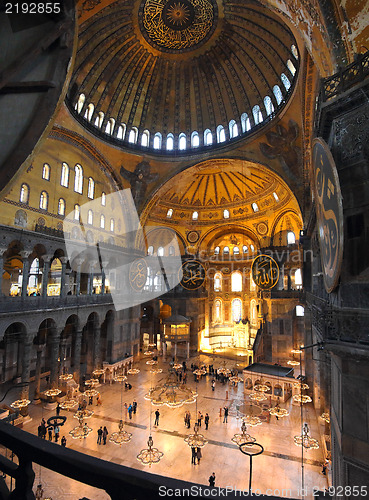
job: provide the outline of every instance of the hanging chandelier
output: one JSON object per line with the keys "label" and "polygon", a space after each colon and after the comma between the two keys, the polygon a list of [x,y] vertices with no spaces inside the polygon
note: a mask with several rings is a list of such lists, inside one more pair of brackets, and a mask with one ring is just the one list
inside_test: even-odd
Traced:
{"label": "hanging chandelier", "polygon": [[241,434],[235,434],[231,440],[233,442],[237,444],[238,446],[244,443],[251,443],[247,446],[252,446],[252,445],[256,440],[256,438],[247,433],[247,426],[245,421],[242,421],[241,428]]}
{"label": "hanging chandelier", "polygon": [[95,376],[93,377],[98,377],[102,375],[104,373],[104,369],[100,368],[101,369],[96,369],[91,373]]}
{"label": "hanging chandelier", "polygon": [[163,372],[163,369],[159,368],[152,368],[151,370],[150,368],[150,373],[155,374],[159,374]]}
{"label": "hanging chandelier", "polygon": [[74,418],[81,419],[91,418],[93,416],[94,412],[94,411],[86,409],[82,410],[78,410],[74,415]]}
{"label": "hanging chandelier", "polygon": [[148,351],[146,351],[143,353],[145,356],[149,356],[154,354],[154,351],[146,350]]}
{"label": "hanging chandelier", "polygon": [[287,364],[293,366],[299,366],[300,364],[300,362],[295,360],[291,360],[287,361]]}
{"label": "hanging chandelier", "polygon": [[140,370],[136,368],[135,368],[131,367],[133,368],[128,369],[127,373],[130,375],[135,375],[141,372],[140,371]]}
{"label": "hanging chandelier", "polygon": [[92,432],[92,428],[88,427],[87,423],[83,424],[83,417],[79,418],[79,425],[73,428],[69,433],[74,439],[80,439],[85,438]]}
{"label": "hanging chandelier", "polygon": [[194,428],[194,433],[187,436],[184,440],[188,445],[188,446],[197,448],[197,447],[201,448],[205,446],[208,442],[208,441],[203,435],[198,433],[198,425],[199,424],[195,423]]}
{"label": "hanging chandelier", "polygon": [[303,404],[312,402],[312,398],[310,396],[301,394],[298,394],[293,396],[293,400],[296,402]]}
{"label": "hanging chandelier", "polygon": [[99,391],[98,391],[95,389],[90,389],[86,390],[83,394],[90,398],[90,397],[94,397],[99,395]]}
{"label": "hanging chandelier", "polygon": [[62,392],[61,390],[56,388],[57,389],[50,389],[44,392],[45,395],[49,397],[54,397],[58,395]]}
{"label": "hanging chandelier", "polygon": [[89,379],[85,381],[85,385],[92,387],[93,387],[99,384],[99,380],[95,378],[91,378],[93,379]]}
{"label": "hanging chandelier", "polygon": [[243,379],[241,377],[237,376],[233,376],[229,378],[229,381],[232,383],[237,384],[243,382]]}
{"label": "hanging chandelier", "polygon": [[258,392],[268,392],[270,388],[268,385],[261,383],[260,384],[256,384],[254,387],[254,390]]}
{"label": "hanging chandelier", "polygon": [[327,423],[329,424],[330,422],[330,416],[328,412],[325,412],[321,414],[320,417],[323,420]]}
{"label": "hanging chandelier", "polygon": [[116,374],[113,378],[113,379],[115,382],[119,382],[121,383],[127,380],[127,376],[126,376],[122,374]]}
{"label": "hanging chandelier", "polygon": [[306,390],[309,389],[309,385],[305,383],[301,383],[297,382],[293,384],[294,387],[302,390]]}
{"label": "hanging chandelier", "polygon": [[157,347],[156,343],[152,343],[154,342],[148,344],[149,349],[150,348],[156,348]]}
{"label": "hanging chandelier", "polygon": [[73,375],[71,374],[65,373],[67,374],[63,374],[59,376],[59,379],[64,382],[65,382],[72,379],[73,377]]}
{"label": "hanging chandelier", "polygon": [[10,406],[15,409],[23,408],[28,406],[31,402],[30,400],[26,399],[20,399],[11,403]]}
{"label": "hanging chandelier", "polygon": [[294,441],[295,445],[299,446],[303,446],[306,449],[318,449],[319,445],[318,441],[310,436],[309,431],[308,425],[305,423],[302,430],[302,435],[298,436],[294,436]]}
{"label": "hanging chandelier", "polygon": [[199,369],[195,369],[193,372],[194,375],[201,376],[206,374],[206,370],[203,368],[197,368]]}
{"label": "hanging chandelier", "polygon": [[177,362],[176,361],[173,365],[173,368],[176,370],[178,370],[182,368],[182,364],[181,364]]}
{"label": "hanging chandelier", "polygon": [[144,465],[149,465],[150,468],[152,464],[157,463],[160,461],[164,454],[156,448],[153,447],[153,440],[151,435],[150,434],[147,444],[148,444],[148,448],[144,449],[143,448],[137,456],[137,460],[143,464]]}
{"label": "hanging chandelier", "polygon": [[152,359],[147,361],[146,362],[147,365],[151,365],[152,366],[157,364],[159,362],[157,361]]}
{"label": "hanging chandelier", "polygon": [[280,418],[284,417],[289,416],[289,413],[287,409],[284,409],[279,406],[279,404],[276,405],[276,406],[269,409],[269,414],[277,417]]}
{"label": "hanging chandelier", "polygon": [[302,354],[303,351],[300,349],[293,349],[292,348],[291,353],[296,354]]}
{"label": "hanging chandelier", "polygon": [[178,383],[175,371],[174,370],[170,370],[167,378],[164,383],[153,388],[144,396],[146,400],[150,400],[154,406],[166,405],[172,408],[180,407],[185,403],[191,403],[195,402],[198,395],[196,392],[185,386]]}
{"label": "hanging chandelier", "polygon": [[249,394],[249,399],[254,402],[262,402],[266,400],[267,400],[267,396],[262,392],[255,392]]}
{"label": "hanging chandelier", "polygon": [[121,446],[122,443],[126,443],[130,441],[132,436],[132,434],[124,430],[124,424],[123,420],[120,420],[118,427],[119,428],[119,432],[115,432],[110,435],[109,441],[110,441],[117,445]]}
{"label": "hanging chandelier", "polygon": [[256,416],[252,415],[247,415],[241,419],[244,421],[246,425],[253,427],[263,424],[260,418]]}
{"label": "hanging chandelier", "polygon": [[68,399],[59,404],[62,409],[68,410],[73,408],[77,405],[77,401],[74,399]]}

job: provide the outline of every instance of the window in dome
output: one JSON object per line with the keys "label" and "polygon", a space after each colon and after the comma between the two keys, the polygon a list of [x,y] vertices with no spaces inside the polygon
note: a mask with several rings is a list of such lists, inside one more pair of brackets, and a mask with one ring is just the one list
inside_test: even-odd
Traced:
{"label": "window in dome", "polygon": [[195,210],[192,214],[192,220],[198,220],[198,212],[196,211]]}
{"label": "window in dome", "polygon": [[290,89],[291,85],[290,81],[287,76],[283,73],[281,75],[281,80],[284,86],[287,91]]}
{"label": "window in dome", "polygon": [[303,317],[304,315],[304,307],[300,305],[297,305],[296,308],[296,316],[299,317]]}
{"label": "window in dome", "polygon": [[80,206],[77,204],[75,204],[74,207],[74,218],[75,220],[79,220],[80,218]]}
{"label": "window in dome", "polygon": [[254,245],[251,244],[250,247],[251,252],[254,253],[255,250]]}
{"label": "window in dome", "polygon": [[132,128],[129,133],[128,140],[129,143],[135,144],[137,141],[138,131],[136,127],[132,127]]}
{"label": "window in dome", "polygon": [[47,210],[48,206],[48,194],[46,191],[42,191],[40,197],[40,199],[39,208],[43,210]]}
{"label": "window in dome", "polygon": [[125,136],[126,131],[126,127],[125,123],[121,123],[118,128],[117,134],[117,138],[123,140]]}
{"label": "window in dome", "polygon": [[66,208],[65,200],[62,198],[60,198],[58,204],[58,215],[60,215],[64,216],[65,214],[65,206]]}
{"label": "window in dome", "polygon": [[273,195],[276,201],[278,202],[279,200],[279,198],[276,192],[273,192]]}
{"label": "window in dome", "polygon": [[93,212],[90,208],[90,210],[88,210],[87,221],[88,224],[91,225],[93,224]]}
{"label": "window in dome", "polygon": [[213,141],[213,139],[212,134],[210,129],[206,129],[204,132],[204,145],[211,145]]}
{"label": "window in dome", "polygon": [[240,322],[240,321],[242,317],[242,300],[237,298],[232,301],[232,321],[236,322],[236,323]]}
{"label": "window in dome", "polygon": [[229,254],[229,247],[227,246],[225,246],[223,250],[223,254]]}
{"label": "window in dome", "polygon": [[101,127],[103,123],[104,118],[104,114],[103,112],[99,112],[95,120],[95,126],[99,128],[101,128]]}
{"label": "window in dome", "polygon": [[236,271],[232,273],[231,278],[231,288],[232,292],[241,292],[242,290],[242,276],[241,272],[237,271]]}
{"label": "window in dome", "polygon": [[161,256],[160,257],[164,256],[164,249],[163,247],[159,247],[157,252],[157,256]]}
{"label": "window in dome", "polygon": [[107,123],[105,130],[106,133],[110,135],[112,135],[114,130],[115,122],[114,118],[110,118]]}
{"label": "window in dome", "polygon": [[216,299],[214,303],[214,319],[213,319],[215,323],[218,323],[222,321],[222,303],[220,299]]}
{"label": "window in dome", "polygon": [[296,72],[296,68],[295,67],[290,59],[288,59],[287,64],[287,66],[289,70],[292,75],[293,76],[294,76]]}
{"label": "window in dome", "polygon": [[147,253],[147,255],[152,256],[154,252],[154,248],[151,244],[148,248]]}
{"label": "window in dome", "polygon": [[77,113],[81,113],[85,100],[85,96],[82,92],[79,97],[77,102],[75,106],[75,111],[76,109]]}
{"label": "window in dome", "polygon": [[29,198],[30,189],[28,185],[24,183],[21,185],[20,196],[19,200],[21,203],[28,204]]}
{"label": "window in dome", "polygon": [[222,290],[222,277],[221,273],[215,273],[214,278],[214,291],[218,291],[217,292]]}
{"label": "window in dome", "polygon": [[251,203],[253,204],[251,205],[254,212],[258,212],[259,211],[259,207],[258,207],[257,203],[253,202],[255,203]]}
{"label": "window in dome", "polygon": [[217,128],[217,141],[218,143],[225,142],[226,139],[224,127],[221,125],[220,124]]}
{"label": "window in dome", "polygon": [[179,136],[179,150],[186,150],[186,135],[183,133],[182,132]]}
{"label": "window in dome", "polygon": [[174,256],[175,254],[175,250],[174,246],[170,245],[168,250],[169,256]]}
{"label": "window in dome", "polygon": [[89,177],[88,182],[88,198],[93,199],[94,199],[94,195],[95,183],[92,177]]}
{"label": "window in dome", "polygon": [[157,132],[154,136],[153,144],[153,148],[156,149],[161,149],[162,143],[162,136],[160,132]]}
{"label": "window in dome", "polygon": [[199,135],[197,131],[193,131],[191,135],[191,146],[195,148],[195,147],[199,147],[200,142],[199,139]]}
{"label": "window in dome", "polygon": [[223,212],[223,215],[224,219],[229,219],[230,215],[229,210],[225,209]]}
{"label": "window in dome", "polygon": [[241,115],[241,122],[242,132],[244,133],[250,130],[251,129],[251,125],[250,120],[246,112]]}
{"label": "window in dome", "polygon": [[294,232],[290,231],[287,234],[287,243],[288,245],[293,244],[295,244],[295,240],[296,241]]}
{"label": "window in dome", "polygon": [[167,215],[166,214],[167,218],[171,218],[173,214],[173,209],[169,209],[168,208]]}
{"label": "window in dome", "polygon": [[148,130],[144,130],[141,137],[141,145],[145,147],[148,147],[149,145],[150,134]]}
{"label": "window in dome", "polygon": [[50,179],[50,167],[46,162],[43,166],[42,174],[42,178],[45,180],[49,181]]}
{"label": "window in dome", "polygon": [[273,88],[273,92],[276,99],[278,105],[282,102],[283,98],[282,92],[279,86],[277,85],[276,84]]}
{"label": "window in dome", "polygon": [[101,195],[101,204],[102,206],[106,206],[106,196],[105,192],[102,192]]}
{"label": "window in dome", "polygon": [[230,138],[234,138],[238,136],[238,126],[235,120],[231,120],[229,123],[229,130]]}
{"label": "window in dome", "polygon": [[61,174],[61,178],[60,182],[61,186],[66,187],[68,187],[69,183],[69,165],[63,162],[62,165]]}
{"label": "window in dome", "polygon": [[296,58],[294,59],[298,59],[299,55],[298,56],[298,51],[295,45],[293,43],[291,46],[291,51],[293,55]]}
{"label": "window in dome", "polygon": [[113,218],[111,218],[110,221],[110,231],[113,232],[114,232],[115,226],[115,222]]}
{"label": "window in dome", "polygon": [[274,111],[274,107],[271,98],[268,96],[267,95],[264,99],[264,103],[265,109],[267,113],[268,116],[272,114]]}
{"label": "window in dome", "polygon": [[247,245],[243,245],[242,249],[243,251],[243,253],[248,253],[248,246]]}
{"label": "window in dome", "polygon": [[94,106],[91,102],[87,107],[85,112],[84,117],[86,119],[89,121],[91,121],[93,114],[94,110]]}
{"label": "window in dome", "polygon": [[100,217],[100,227],[101,229],[105,229],[105,216],[102,214]]}
{"label": "window in dome", "polygon": [[263,120],[263,118],[259,105],[255,105],[252,110],[253,112],[254,121],[256,125],[262,122]]}
{"label": "window in dome", "polygon": [[216,248],[215,246],[214,253],[216,255],[218,255],[220,252],[220,248],[218,245]]}
{"label": "window in dome", "polygon": [[166,144],[166,148],[168,151],[172,151],[174,148],[174,137],[172,133],[169,133],[167,136]]}
{"label": "window in dome", "polygon": [[240,253],[239,247],[235,246],[233,249],[233,254],[235,255],[239,255]]}
{"label": "window in dome", "polygon": [[83,170],[82,168],[78,163],[75,167],[75,174],[74,191],[80,194],[82,194],[83,190]]}

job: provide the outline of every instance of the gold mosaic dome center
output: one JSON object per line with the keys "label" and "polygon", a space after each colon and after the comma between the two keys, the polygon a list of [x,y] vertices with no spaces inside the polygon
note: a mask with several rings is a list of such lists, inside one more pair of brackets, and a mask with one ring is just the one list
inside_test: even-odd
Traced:
{"label": "gold mosaic dome center", "polygon": [[155,47],[167,51],[187,50],[195,47],[208,39],[211,35],[215,26],[216,16],[216,4],[211,0],[147,0],[143,2],[140,12],[140,18],[141,30],[147,41]]}

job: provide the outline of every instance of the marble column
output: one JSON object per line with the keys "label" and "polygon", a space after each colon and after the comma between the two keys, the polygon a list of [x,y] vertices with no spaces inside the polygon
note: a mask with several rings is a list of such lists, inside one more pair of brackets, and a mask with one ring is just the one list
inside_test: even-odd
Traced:
{"label": "marble column", "polygon": [[[29,337],[28,339],[24,339],[23,344],[24,349],[23,350],[22,365],[21,382],[24,383],[29,382],[30,376],[30,368],[31,362],[32,348],[33,344]],[[21,397],[23,399],[29,399],[29,385],[22,388]]]}
{"label": "marble column", "polygon": [[68,259],[67,257],[60,257],[60,260],[62,264],[61,277],[60,296],[61,297],[65,297],[66,295],[66,270]]}
{"label": "marble column", "polygon": [[59,368],[59,363],[58,359],[59,355],[60,331],[54,331],[51,337],[51,348],[50,371],[50,380],[51,388],[56,388],[59,384],[58,378]]}
{"label": "marble column", "polygon": [[92,294],[93,288],[93,284],[94,270],[96,263],[96,261],[93,261],[93,260],[89,262],[89,268],[87,286],[87,294],[90,295]]}
{"label": "marble column", "polygon": [[81,356],[82,334],[82,330],[78,330],[76,333],[76,336],[74,350],[73,371],[74,379],[77,384],[80,384],[80,364]]}
{"label": "marble column", "polygon": [[83,261],[82,259],[76,259],[75,263],[76,267],[76,286],[75,295],[78,296],[80,295],[81,268]]}
{"label": "marble column", "polygon": [[176,359],[177,353],[177,342],[175,342],[174,345],[174,356]]}
{"label": "marble column", "polygon": [[41,344],[37,346],[37,357],[36,361],[35,382],[35,390],[34,399],[39,399],[40,397],[41,372],[41,363],[42,355],[45,345],[46,344]]}
{"label": "marble column", "polygon": [[4,295],[3,294],[2,289],[2,279],[4,270],[3,266],[4,260],[4,254],[7,250],[7,248],[5,247],[0,247],[0,296]]}
{"label": "marble column", "polygon": [[102,284],[101,287],[101,294],[104,295],[105,293],[105,283],[106,277],[105,272],[103,267],[101,277]]}
{"label": "marble column", "polygon": [[100,350],[100,345],[101,329],[98,325],[97,327],[94,327],[93,334],[93,340],[94,344],[93,349],[93,369],[100,368],[100,359],[101,355]]}
{"label": "marble column", "polygon": [[190,342],[188,342],[186,343],[187,351],[187,359],[191,358],[190,357]]}
{"label": "marble column", "polygon": [[42,256],[44,263],[42,274],[42,285],[41,296],[43,297],[47,297],[47,291],[48,279],[49,275],[50,263],[52,256],[46,255]]}
{"label": "marble column", "polygon": [[23,262],[22,279],[22,287],[21,296],[26,298],[27,294],[27,289],[29,277],[29,273],[30,265],[28,258],[31,253],[30,251],[21,251],[20,254],[22,258]]}

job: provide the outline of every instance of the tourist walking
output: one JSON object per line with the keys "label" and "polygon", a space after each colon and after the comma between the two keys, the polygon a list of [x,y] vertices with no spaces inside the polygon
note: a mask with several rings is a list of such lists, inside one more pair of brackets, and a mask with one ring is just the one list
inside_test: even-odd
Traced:
{"label": "tourist walking", "polygon": [[128,407],[128,410],[129,418],[132,419],[132,414],[133,408],[131,403]]}
{"label": "tourist walking", "polygon": [[97,444],[101,444],[103,432],[102,426],[101,425],[97,432],[98,436],[97,440]]}
{"label": "tourist walking", "polygon": [[191,422],[191,414],[188,410],[187,426],[187,428],[190,428]]}
{"label": "tourist walking", "polygon": [[133,413],[136,414],[137,408],[137,402],[135,399],[132,404],[133,408]]}
{"label": "tourist walking", "polygon": [[209,478],[209,485],[210,487],[214,487],[215,485],[215,473],[213,472],[211,476]]}
{"label": "tourist walking", "polygon": [[215,389],[215,383],[216,383],[214,379],[212,381],[212,391],[216,390]]}
{"label": "tourist walking", "polygon": [[192,456],[191,460],[191,464],[197,465],[196,464],[196,457],[197,459],[196,449],[195,447],[191,447]]}
{"label": "tourist walking", "polygon": [[107,435],[108,437],[108,431],[105,425],[103,431],[102,435],[103,441],[103,445],[106,445]]}
{"label": "tourist walking", "polygon": [[196,451],[197,464],[200,464],[200,459],[201,461],[202,455],[201,449],[202,448],[198,447],[197,446]]}
{"label": "tourist walking", "polygon": [[61,445],[64,447],[66,447],[66,443],[67,441],[64,435],[61,440]]}
{"label": "tourist walking", "polygon": [[225,406],[224,409],[224,416],[223,423],[227,423],[228,415],[228,411],[229,411],[227,406]]}
{"label": "tourist walking", "polygon": [[207,412],[204,419],[205,427],[205,429],[208,430],[209,420],[209,416]]}
{"label": "tourist walking", "polygon": [[96,406],[101,406],[102,404],[102,402],[101,397],[100,392],[97,397]]}
{"label": "tourist walking", "polygon": [[58,402],[56,409],[56,415],[59,416],[60,414],[61,408],[59,403]]}
{"label": "tourist walking", "polygon": [[159,425],[159,421],[160,413],[158,409],[155,412],[155,420],[154,424],[155,426]]}

